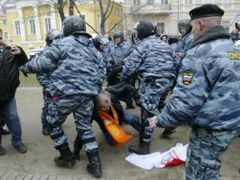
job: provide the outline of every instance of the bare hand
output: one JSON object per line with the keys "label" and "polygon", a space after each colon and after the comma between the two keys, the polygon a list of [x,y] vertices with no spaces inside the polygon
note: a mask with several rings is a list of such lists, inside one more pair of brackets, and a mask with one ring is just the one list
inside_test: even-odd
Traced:
{"label": "bare hand", "polygon": [[149,126],[151,128],[157,127],[156,126],[156,116],[155,116],[151,118],[148,118]]}
{"label": "bare hand", "polygon": [[128,63],[128,61],[126,57],[124,60],[123,58],[123,63],[126,64]]}
{"label": "bare hand", "polygon": [[180,52],[176,52],[176,56],[178,57],[182,57],[183,55],[184,54]]}
{"label": "bare hand", "polygon": [[21,51],[19,47],[15,45],[13,45],[12,44],[11,49],[12,54],[16,55],[21,53]]}

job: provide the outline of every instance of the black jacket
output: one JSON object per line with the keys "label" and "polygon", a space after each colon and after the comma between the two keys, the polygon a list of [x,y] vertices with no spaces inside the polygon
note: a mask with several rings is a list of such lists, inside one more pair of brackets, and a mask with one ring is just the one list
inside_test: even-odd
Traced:
{"label": "black jacket", "polygon": [[0,107],[2,106],[12,98],[15,94],[16,90],[20,83],[19,76],[19,67],[24,64],[28,61],[27,55],[25,53],[22,48],[18,47],[21,49],[21,53],[18,55],[13,55],[11,52],[11,47],[4,44],[3,46],[1,59],[0,60]]}

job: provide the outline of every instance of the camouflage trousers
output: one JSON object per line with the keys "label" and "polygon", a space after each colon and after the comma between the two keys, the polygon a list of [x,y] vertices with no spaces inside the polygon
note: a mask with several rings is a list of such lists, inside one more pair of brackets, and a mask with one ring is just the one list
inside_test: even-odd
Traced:
{"label": "camouflage trousers", "polygon": [[160,111],[163,106],[166,97],[168,93],[172,88],[174,82],[174,78],[160,78],[162,79],[154,80],[150,80],[145,82],[141,84],[140,85],[138,92],[140,96],[140,97],[139,101],[142,108],[141,123],[141,128],[140,139],[146,142],[150,142],[152,137],[153,129],[148,127],[148,123],[147,119],[154,116],[155,111]]}
{"label": "camouflage trousers", "polygon": [[59,95],[61,96],[56,96],[52,97],[52,99],[47,116],[47,120],[51,127],[50,134],[51,139],[55,142],[55,148],[59,147],[64,144],[67,144],[67,136],[64,132],[62,126],[67,117],[72,112],[75,120],[75,126],[79,137],[82,141],[85,149],[88,152],[99,147],[96,141],[95,134],[92,130],[91,118],[92,116],[93,108],[94,104],[93,101],[93,97],[86,96],[82,95],[76,96],[71,96]]}
{"label": "camouflage trousers", "polygon": [[237,130],[222,131],[206,130],[201,128],[197,128],[192,130],[190,137],[189,145],[187,154],[186,169],[186,180],[216,180],[220,179],[220,172],[221,162],[219,158],[227,149],[233,139],[237,134]]}
{"label": "camouflage trousers", "polygon": [[44,100],[43,105],[41,116],[41,122],[43,127],[46,126],[48,126],[47,118],[47,114],[48,112],[49,106],[51,103],[51,96],[49,92],[44,90],[42,91],[43,95],[43,102]]}
{"label": "camouflage trousers", "polygon": [[154,80],[156,79],[150,80],[144,80],[146,81],[142,83],[141,82],[138,90],[139,96],[140,96],[139,101],[142,107],[143,108],[150,113],[154,113],[160,107],[161,107],[168,93],[172,88],[174,83],[174,78],[161,78],[161,79]]}

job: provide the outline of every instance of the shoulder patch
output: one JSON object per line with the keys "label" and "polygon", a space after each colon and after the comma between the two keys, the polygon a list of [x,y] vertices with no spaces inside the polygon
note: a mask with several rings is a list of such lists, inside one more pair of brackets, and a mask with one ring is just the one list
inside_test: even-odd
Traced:
{"label": "shoulder patch", "polygon": [[182,80],[183,84],[186,85],[190,85],[192,82],[194,74],[192,71],[185,71],[184,73],[183,71]]}
{"label": "shoulder patch", "polygon": [[240,60],[240,52],[238,51],[229,51],[228,53],[228,57],[232,60]]}

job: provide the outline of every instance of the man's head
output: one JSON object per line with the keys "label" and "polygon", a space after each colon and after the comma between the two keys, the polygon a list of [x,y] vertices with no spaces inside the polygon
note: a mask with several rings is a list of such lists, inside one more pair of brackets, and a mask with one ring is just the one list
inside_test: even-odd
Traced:
{"label": "man's head", "polygon": [[47,45],[49,45],[56,39],[57,39],[61,38],[61,34],[60,31],[57,30],[57,29],[53,29],[51,30],[47,33],[45,41],[46,41]]}
{"label": "man's head", "polygon": [[200,36],[206,31],[212,27],[216,26],[221,25],[222,16],[224,15],[224,11],[216,5],[214,4],[205,4],[203,5],[195,8],[190,11],[189,14],[191,19],[192,31],[194,38],[195,39],[196,39]]}
{"label": "man's head", "polygon": [[119,45],[124,41],[124,36],[122,32],[115,32],[113,35],[114,44]]}
{"label": "man's head", "polygon": [[63,35],[66,37],[71,35],[80,34],[87,35],[85,36],[91,37],[91,35],[87,34],[86,31],[86,26],[84,20],[79,16],[70,16],[66,18],[63,22],[62,28],[63,30]]}
{"label": "man's head", "polygon": [[147,37],[155,34],[155,29],[154,25],[151,22],[143,20],[141,21],[140,21],[136,28],[137,32],[138,39],[143,40],[141,39],[147,38]]}
{"label": "man's head", "polygon": [[104,47],[105,43],[104,44],[103,37],[99,35],[97,36],[94,38],[93,37],[93,42],[95,47],[98,51],[102,51]]}
{"label": "man's head", "polygon": [[110,107],[112,104],[111,100],[111,96],[107,91],[103,90],[98,94],[97,99],[98,108],[99,108],[104,111],[109,111]]}
{"label": "man's head", "polygon": [[168,35],[164,34],[163,33],[160,37],[161,40],[167,43],[168,41]]}
{"label": "man's head", "polygon": [[178,23],[178,29],[182,36],[183,35],[184,35],[190,32],[192,28],[191,26],[191,22],[190,19],[181,19]]}
{"label": "man's head", "polygon": [[0,46],[2,46],[4,42],[3,39],[3,33],[1,28],[0,31]]}

